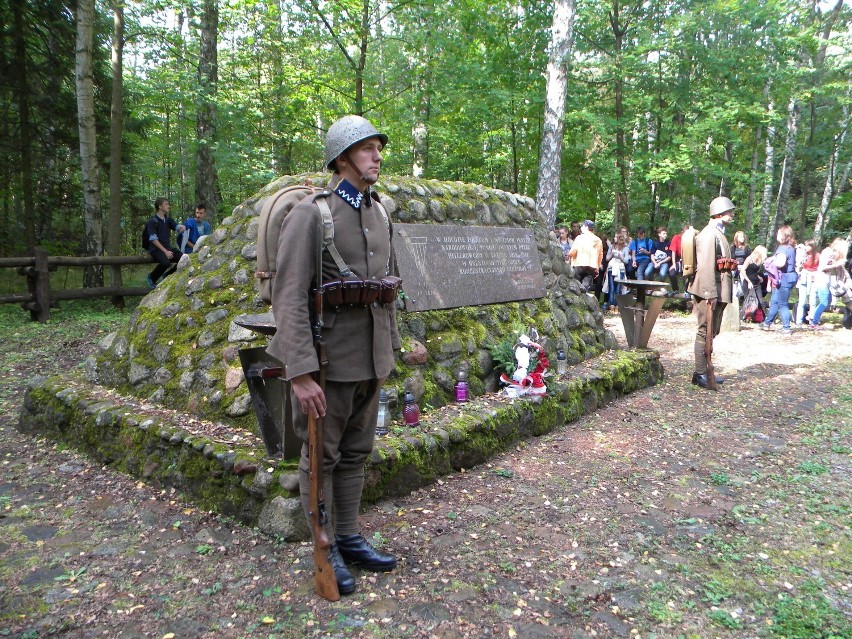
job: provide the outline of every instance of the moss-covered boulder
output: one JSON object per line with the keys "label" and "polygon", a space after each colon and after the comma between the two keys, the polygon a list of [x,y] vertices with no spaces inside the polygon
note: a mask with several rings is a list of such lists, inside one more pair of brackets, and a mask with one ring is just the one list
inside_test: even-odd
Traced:
{"label": "moss-covered boulder", "polygon": [[[190,412],[209,419],[223,419],[241,428],[255,429],[255,421],[238,354],[240,348],[265,345],[265,338],[233,323],[237,315],[267,312],[270,308],[260,300],[255,277],[258,217],[266,198],[283,187],[310,179],[319,184],[327,176],[303,175],[280,178],[240,205],[198,244],[196,252],[183,258],[175,272],[143,299],[126,328],[103,339],[100,353],[86,362],[89,381],[174,409]],[[449,402],[456,373],[461,366],[467,367],[473,395],[497,389],[499,373],[489,351],[517,326],[536,327],[552,361],[558,348],[566,351],[570,363],[579,363],[616,346],[613,336],[604,329],[597,301],[583,294],[562,259],[561,250],[529,198],[477,185],[391,176],[376,185],[393,221],[533,228],[548,293],[544,299],[420,313],[399,312],[399,326],[405,347],[398,357],[398,368],[388,381],[392,409],[406,379],[411,384],[422,404],[437,407]]]}

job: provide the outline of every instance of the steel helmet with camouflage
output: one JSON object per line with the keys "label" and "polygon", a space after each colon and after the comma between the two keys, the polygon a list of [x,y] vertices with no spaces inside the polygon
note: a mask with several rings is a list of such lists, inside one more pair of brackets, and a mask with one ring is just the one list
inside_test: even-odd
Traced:
{"label": "steel helmet with camouflage", "polygon": [[377,136],[384,147],[388,143],[388,138],[385,134],[379,133],[373,125],[365,118],[355,115],[348,115],[337,120],[328,130],[325,143],[325,168],[335,170],[335,160],[344,152],[357,143]]}
{"label": "steel helmet with camouflage", "polygon": [[716,198],[710,203],[709,210],[709,217],[715,217],[721,215],[727,212],[732,211],[736,208],[732,201],[727,197],[722,196]]}

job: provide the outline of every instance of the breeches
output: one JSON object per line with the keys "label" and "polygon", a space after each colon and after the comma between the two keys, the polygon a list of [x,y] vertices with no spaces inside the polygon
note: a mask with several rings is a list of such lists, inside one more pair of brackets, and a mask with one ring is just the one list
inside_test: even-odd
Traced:
{"label": "breeches", "polygon": [[[694,298],[693,310],[697,323],[697,328],[694,346],[695,372],[701,374],[706,374],[707,370],[705,351],[708,313],[710,310],[705,299]],[[712,312],[712,323],[713,337],[717,336],[720,331],[724,310],[727,304],[718,302]]]}
{"label": "breeches", "polygon": [[[325,382],[326,414],[323,421],[323,483],[326,503],[331,505],[329,522],[326,532],[332,540],[334,534],[345,535],[359,533],[357,518],[364,484],[364,468],[366,460],[373,447],[380,389],[384,379],[373,379],[359,382]],[[291,392],[294,431],[303,442],[299,467],[300,489],[304,509],[309,519],[309,493],[308,418],[300,409],[298,401]]]}

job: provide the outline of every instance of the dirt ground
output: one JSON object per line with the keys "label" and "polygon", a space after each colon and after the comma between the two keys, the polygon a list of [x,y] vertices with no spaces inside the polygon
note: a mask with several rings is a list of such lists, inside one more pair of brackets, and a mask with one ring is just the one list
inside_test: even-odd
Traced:
{"label": "dirt ground", "polygon": [[[401,559],[395,572],[379,575],[357,571],[357,593],[332,604],[313,595],[311,546],[281,544],[227,519],[195,508],[170,491],[160,492],[49,441],[25,437],[14,431],[25,379],[47,360],[55,371],[77,366],[99,338],[98,328],[82,322],[74,336],[51,345],[28,343],[26,332],[7,335],[0,346],[0,431],[0,637],[220,638],[367,637],[449,639],[473,637],[607,637],[678,638],[733,637],[852,638],[852,544],[850,540],[850,486],[852,482],[852,330],[798,331],[788,337],[747,327],[716,339],[717,373],[728,377],[718,394],[691,386],[693,321],[689,316],[665,314],[658,322],[649,346],[660,350],[667,377],[661,385],[633,394],[544,437],[524,442],[485,465],[454,474],[403,499],[381,502],[362,513],[363,533]],[[624,343],[619,319],[611,313],[606,321]]]}

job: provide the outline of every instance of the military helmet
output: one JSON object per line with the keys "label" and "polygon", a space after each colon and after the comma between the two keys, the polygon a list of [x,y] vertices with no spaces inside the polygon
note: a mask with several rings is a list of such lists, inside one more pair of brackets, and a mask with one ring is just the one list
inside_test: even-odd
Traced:
{"label": "military helmet", "polygon": [[709,210],[709,217],[715,217],[735,209],[736,208],[732,201],[727,197],[722,196],[716,198],[710,203]]}
{"label": "military helmet", "polygon": [[384,147],[388,141],[388,136],[378,132],[374,126],[365,118],[355,115],[347,115],[336,121],[328,130],[325,143],[325,168],[333,169],[335,159],[342,153],[358,142],[374,137],[378,137]]}

